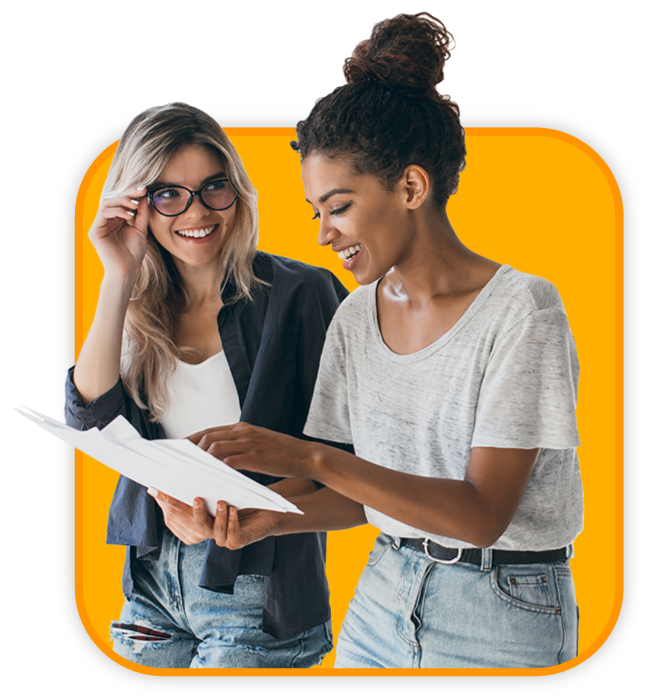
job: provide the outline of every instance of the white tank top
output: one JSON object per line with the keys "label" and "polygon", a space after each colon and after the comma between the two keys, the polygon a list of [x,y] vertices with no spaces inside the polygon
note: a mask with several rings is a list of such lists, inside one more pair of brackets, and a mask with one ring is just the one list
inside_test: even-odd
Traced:
{"label": "white tank top", "polygon": [[215,426],[233,424],[240,420],[241,409],[237,390],[224,351],[218,353],[198,364],[189,364],[177,359],[176,368],[168,378],[169,406],[161,421],[167,438],[184,438],[198,431]]}

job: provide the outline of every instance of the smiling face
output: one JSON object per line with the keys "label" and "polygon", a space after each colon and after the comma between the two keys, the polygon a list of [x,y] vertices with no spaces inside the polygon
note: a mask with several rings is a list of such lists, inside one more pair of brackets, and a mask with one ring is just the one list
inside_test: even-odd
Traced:
{"label": "smiling face", "polygon": [[[228,209],[221,211],[216,211],[206,208],[197,194],[188,209],[183,213],[174,217],[163,216],[150,205],[149,210],[149,228],[156,240],[171,254],[178,269],[182,272],[188,268],[214,267],[219,259],[221,251],[231,232],[235,219],[238,201]],[[190,145],[177,152],[168,162],[155,183],[149,186],[149,190],[159,189],[164,186],[183,186],[195,192],[209,182],[226,177],[224,165],[216,151],[208,147],[199,145]]]}
{"label": "smiling face", "polygon": [[411,257],[414,239],[414,224],[410,212],[416,207],[409,203],[407,189],[403,179],[392,192],[384,188],[378,177],[371,175],[354,173],[346,159],[332,159],[326,156],[313,153],[302,160],[302,175],[306,196],[320,221],[319,244],[328,245],[344,260],[343,267],[352,272],[358,284],[370,284],[386,274],[391,269]]}

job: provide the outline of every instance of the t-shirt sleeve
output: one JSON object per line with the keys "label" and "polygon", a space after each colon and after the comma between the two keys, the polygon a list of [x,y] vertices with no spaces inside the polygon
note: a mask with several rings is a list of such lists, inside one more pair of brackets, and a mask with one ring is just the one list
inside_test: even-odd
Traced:
{"label": "t-shirt sleeve", "polygon": [[345,357],[345,349],[337,313],[334,320],[328,330],[321,358],[313,396],[304,432],[307,436],[338,443],[353,444],[353,440],[348,405],[348,368]]}
{"label": "t-shirt sleeve", "polygon": [[505,448],[535,448],[566,449],[580,445],[575,416],[579,367],[576,349],[566,315],[562,310],[551,308],[532,312],[496,341],[482,380],[472,445]]}

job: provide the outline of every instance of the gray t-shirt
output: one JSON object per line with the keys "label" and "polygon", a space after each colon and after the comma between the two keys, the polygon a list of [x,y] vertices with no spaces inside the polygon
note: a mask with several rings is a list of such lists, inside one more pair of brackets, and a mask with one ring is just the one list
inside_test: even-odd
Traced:
{"label": "gray t-shirt", "polygon": [[[329,327],[305,432],[309,436],[353,445],[357,456],[390,469],[418,475],[454,479],[464,479],[471,447],[542,448],[514,518],[493,548],[513,550],[549,550],[569,545],[582,530],[582,489],[576,446],[580,445],[575,414],[579,368],[575,345],[560,296],[553,284],[503,265],[455,325],[432,345],[410,355],[398,355],[386,346],[379,331],[376,296],[377,283],[356,289],[341,305]],[[421,531],[366,506],[368,521],[388,534],[403,537],[427,537],[445,546],[471,548],[471,544]]]}

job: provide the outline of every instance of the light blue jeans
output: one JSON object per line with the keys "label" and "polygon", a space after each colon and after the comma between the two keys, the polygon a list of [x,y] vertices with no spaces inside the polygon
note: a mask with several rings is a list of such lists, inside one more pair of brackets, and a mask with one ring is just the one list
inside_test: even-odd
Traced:
{"label": "light blue jeans", "polygon": [[114,651],[124,658],[144,666],[163,668],[306,668],[320,663],[333,646],[330,623],[322,624],[292,638],[279,640],[262,630],[263,612],[264,576],[241,575],[237,578],[233,595],[213,592],[199,587],[198,583],[204,562],[206,543],[188,546],[165,530],[159,561],[140,561],[133,567],[134,591],[131,600],[125,602],[119,623],[112,623],[110,630]]}
{"label": "light blue jeans", "polygon": [[534,668],[554,666],[577,656],[578,615],[573,582],[568,562],[520,565],[482,566],[467,563],[437,564],[420,551],[407,546],[398,546],[398,539],[382,534],[377,540],[348,611],[338,639],[335,668]]}

